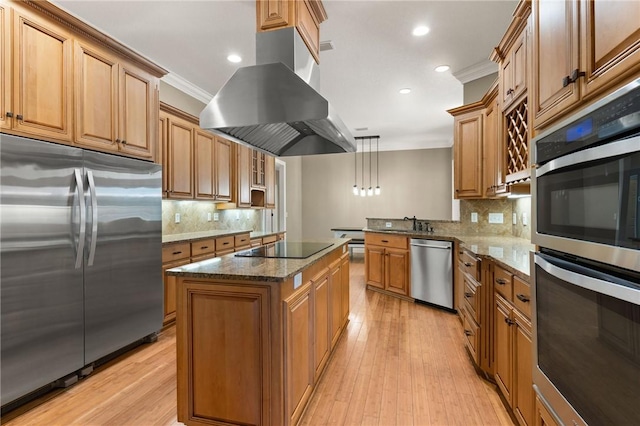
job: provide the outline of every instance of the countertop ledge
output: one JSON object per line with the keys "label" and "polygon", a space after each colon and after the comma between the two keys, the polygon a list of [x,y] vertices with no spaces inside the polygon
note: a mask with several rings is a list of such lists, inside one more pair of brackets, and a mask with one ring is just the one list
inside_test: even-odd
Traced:
{"label": "countertop ledge", "polygon": [[335,249],[350,242],[349,238],[306,241],[310,242],[331,243],[331,246],[307,258],[303,259],[263,258],[237,257],[233,254],[218,257],[167,270],[168,275],[204,279],[217,279],[247,281],[276,282],[285,281],[312,265]]}
{"label": "countertop ledge", "polygon": [[455,241],[459,242],[463,248],[467,249],[480,257],[495,261],[498,265],[524,279],[530,281],[530,252],[535,251],[535,247],[529,240],[510,236],[482,235],[473,235],[451,232],[441,233],[435,232],[431,233],[422,231],[378,229],[364,228],[364,232],[384,233],[395,234],[412,238],[418,238],[438,240]]}
{"label": "countertop ledge", "polygon": [[179,242],[188,242],[208,238],[212,238],[228,236],[233,236],[248,233],[250,233],[250,238],[259,238],[267,236],[279,234],[281,232],[272,232],[254,231],[250,229],[246,229],[244,230],[212,230],[190,233],[163,235],[162,238],[162,244],[167,244]]}

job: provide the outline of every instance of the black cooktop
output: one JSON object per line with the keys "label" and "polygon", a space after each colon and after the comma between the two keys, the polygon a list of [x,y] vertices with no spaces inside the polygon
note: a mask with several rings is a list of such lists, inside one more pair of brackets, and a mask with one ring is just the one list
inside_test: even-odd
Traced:
{"label": "black cooktop", "polygon": [[276,243],[240,252],[235,254],[236,257],[252,257],[275,258],[282,258],[303,259],[331,246],[331,243],[297,242],[288,242],[280,241]]}

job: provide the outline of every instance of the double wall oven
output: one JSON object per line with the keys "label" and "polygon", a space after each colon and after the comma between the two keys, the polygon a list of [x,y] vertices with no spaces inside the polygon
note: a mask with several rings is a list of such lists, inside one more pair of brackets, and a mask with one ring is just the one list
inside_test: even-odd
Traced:
{"label": "double wall oven", "polygon": [[640,78],[534,138],[533,219],[534,232],[531,241],[540,247],[534,255],[532,274],[534,285],[534,387],[539,398],[560,423],[567,425],[640,425]]}

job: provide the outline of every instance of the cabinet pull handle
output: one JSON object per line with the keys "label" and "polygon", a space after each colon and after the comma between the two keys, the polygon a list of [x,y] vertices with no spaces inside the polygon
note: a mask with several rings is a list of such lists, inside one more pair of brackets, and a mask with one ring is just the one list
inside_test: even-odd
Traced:
{"label": "cabinet pull handle", "polygon": [[508,95],[512,94],[513,92],[514,94],[514,90],[511,88],[509,88],[506,93]]}
{"label": "cabinet pull handle", "polygon": [[122,140],[121,144],[122,143],[124,145],[128,144],[127,143],[126,140]]}
{"label": "cabinet pull handle", "polygon": [[7,118],[11,118],[13,117],[13,113],[11,112],[6,112],[6,116]]}
{"label": "cabinet pull handle", "polygon": [[121,141],[118,137],[115,142],[118,144],[122,142]]}
{"label": "cabinet pull handle", "polygon": [[471,336],[474,334],[469,330],[464,330],[464,334],[467,336]]}
{"label": "cabinet pull handle", "polygon": [[506,285],[506,280],[499,278],[495,280],[497,284],[502,285]]}
{"label": "cabinet pull handle", "polygon": [[509,318],[505,318],[505,323],[506,323],[510,326],[514,324],[515,324],[515,322]]}
{"label": "cabinet pull handle", "polygon": [[201,249],[206,249],[210,247],[207,246],[202,246]]}
{"label": "cabinet pull handle", "polygon": [[19,114],[15,117],[20,121],[23,121],[23,115]]}
{"label": "cabinet pull handle", "polygon": [[390,242],[387,240],[381,240],[381,242],[386,243]]}
{"label": "cabinet pull handle", "polygon": [[230,243],[228,242],[224,242],[223,245],[227,245]]}
{"label": "cabinet pull handle", "polygon": [[467,292],[464,293],[465,298],[469,298],[473,296],[473,293]]}
{"label": "cabinet pull handle", "polygon": [[463,253],[463,251],[459,251],[459,254],[462,255]]}
{"label": "cabinet pull handle", "polygon": [[516,297],[521,301],[525,303],[528,303],[530,300],[530,298],[523,294],[517,294]]}
{"label": "cabinet pull handle", "polygon": [[565,87],[572,83],[576,82],[578,78],[585,76],[587,74],[583,71],[579,71],[579,69],[576,69],[572,71],[572,72],[569,76],[565,76],[562,81],[563,87]]}
{"label": "cabinet pull handle", "polygon": [[182,253],[182,251],[175,251],[174,250],[173,255],[177,255]]}
{"label": "cabinet pull handle", "polygon": [[464,265],[467,267],[471,267],[472,265],[471,263],[465,262],[464,261]]}

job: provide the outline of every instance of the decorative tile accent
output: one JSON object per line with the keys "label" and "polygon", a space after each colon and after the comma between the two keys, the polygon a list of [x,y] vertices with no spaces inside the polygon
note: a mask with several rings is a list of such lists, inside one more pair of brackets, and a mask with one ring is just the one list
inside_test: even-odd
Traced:
{"label": "decorative tile accent", "polygon": [[[211,230],[222,230],[251,229],[255,231],[263,231],[262,227],[264,210],[248,209],[240,209],[216,210],[216,204],[211,202],[186,200],[184,201],[162,200],[162,231],[163,235],[169,235],[204,231]],[[175,224],[175,214],[180,213],[181,219],[179,224]],[[214,212],[220,216],[218,221],[213,220]],[[212,214],[212,219],[209,223],[207,217],[208,212]]]}

